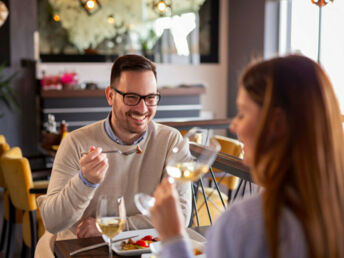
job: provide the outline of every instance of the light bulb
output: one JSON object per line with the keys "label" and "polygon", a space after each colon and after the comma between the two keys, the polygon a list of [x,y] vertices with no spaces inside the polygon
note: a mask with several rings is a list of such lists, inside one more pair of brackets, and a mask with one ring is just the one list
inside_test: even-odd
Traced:
{"label": "light bulb", "polygon": [[114,24],[115,22],[115,20],[113,16],[111,15],[109,15],[107,19],[108,23],[110,24]]}
{"label": "light bulb", "polygon": [[161,12],[165,12],[165,11],[167,7],[166,3],[164,1],[160,1],[157,5],[157,9]]}
{"label": "light bulb", "polygon": [[60,20],[60,16],[58,14],[54,14],[53,19],[55,22],[59,22]]}
{"label": "light bulb", "polygon": [[94,8],[95,8],[96,4],[97,3],[93,0],[88,0],[86,3],[86,8],[90,10]]}

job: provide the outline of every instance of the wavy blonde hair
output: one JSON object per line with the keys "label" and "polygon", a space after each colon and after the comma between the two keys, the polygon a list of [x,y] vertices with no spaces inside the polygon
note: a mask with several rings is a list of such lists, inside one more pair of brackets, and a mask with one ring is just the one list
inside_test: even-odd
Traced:
{"label": "wavy blonde hair", "polygon": [[[257,135],[252,175],[256,182],[265,188],[263,195],[263,207],[267,239],[271,257],[278,257],[279,235],[279,223],[282,207],[287,207],[293,212],[302,225],[308,249],[308,257],[344,257],[344,141],[340,110],[336,97],[329,79],[322,68],[318,64],[306,57],[297,55],[284,56],[252,64],[246,69],[241,78],[240,84],[254,101],[262,107],[262,117]],[[270,123],[273,119],[273,114],[277,107],[284,113],[287,126],[284,137],[273,137]]]}

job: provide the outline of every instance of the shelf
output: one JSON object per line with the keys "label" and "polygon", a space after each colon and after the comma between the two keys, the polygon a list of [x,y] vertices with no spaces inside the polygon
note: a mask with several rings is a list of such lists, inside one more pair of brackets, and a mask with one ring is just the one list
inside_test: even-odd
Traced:
{"label": "shelf", "polygon": [[[97,97],[101,97],[105,96],[105,89],[96,89],[94,90],[41,90],[41,97],[44,98],[76,98]],[[159,91],[163,96],[177,96],[196,95],[200,95],[205,93],[205,88],[203,87],[180,87],[176,88],[160,88]]]}

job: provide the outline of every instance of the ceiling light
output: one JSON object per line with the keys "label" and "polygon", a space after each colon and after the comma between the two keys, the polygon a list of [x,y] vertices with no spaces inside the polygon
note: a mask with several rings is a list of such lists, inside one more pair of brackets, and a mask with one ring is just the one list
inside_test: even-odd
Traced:
{"label": "ceiling light", "polygon": [[114,19],[113,15],[109,15],[107,19],[108,23],[110,24],[114,24],[115,23],[115,19]]}
{"label": "ceiling light", "polygon": [[8,12],[9,13],[7,8],[5,4],[1,1],[0,2],[0,27],[4,24],[8,16]]}
{"label": "ceiling light", "polygon": [[335,0],[311,0],[312,3],[318,5],[320,7],[327,5],[330,1],[332,2]]}
{"label": "ceiling light", "polygon": [[58,14],[54,14],[53,19],[55,22],[59,22],[60,20],[60,16]]}
{"label": "ceiling light", "polygon": [[80,3],[82,7],[86,10],[89,15],[91,15],[97,11],[101,8],[101,5],[99,1],[97,0],[80,0]]}
{"label": "ceiling light", "polygon": [[153,3],[153,8],[159,15],[164,16],[171,15],[171,0],[154,0]]}

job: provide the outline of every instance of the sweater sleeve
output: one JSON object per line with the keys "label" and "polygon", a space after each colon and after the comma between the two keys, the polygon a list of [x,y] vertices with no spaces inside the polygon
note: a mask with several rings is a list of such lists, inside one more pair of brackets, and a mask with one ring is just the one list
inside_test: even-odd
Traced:
{"label": "sweater sleeve", "polygon": [[193,257],[192,255],[192,251],[189,243],[187,239],[183,238],[176,238],[175,240],[167,242],[162,244],[162,250],[161,257],[168,258],[172,258],[176,257],[181,258],[189,258]]}
{"label": "sweater sleeve", "polygon": [[70,134],[69,133],[60,145],[57,153],[55,159],[47,194],[39,197],[37,201],[45,227],[50,233],[56,233],[71,227],[74,224],[80,219],[95,193],[96,189],[85,185],[79,177],[78,172],[80,170],[78,153],[76,149],[77,148]]}

